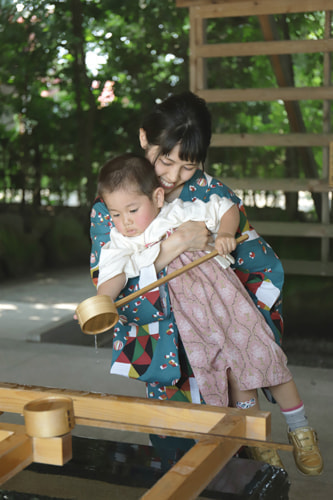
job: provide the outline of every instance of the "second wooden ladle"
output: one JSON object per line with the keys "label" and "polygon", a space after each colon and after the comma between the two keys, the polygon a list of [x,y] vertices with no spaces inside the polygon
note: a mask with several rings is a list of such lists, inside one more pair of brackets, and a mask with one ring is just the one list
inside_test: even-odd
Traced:
{"label": "second wooden ladle", "polygon": [[[76,309],[76,314],[82,331],[86,334],[97,334],[102,333],[112,328],[119,321],[119,316],[117,308],[122,306],[169,281],[185,272],[218,255],[218,251],[214,250],[180,268],[121,299],[115,302],[107,295],[97,295],[89,298],[80,303]],[[247,239],[248,235],[245,234],[236,239],[237,245]]]}

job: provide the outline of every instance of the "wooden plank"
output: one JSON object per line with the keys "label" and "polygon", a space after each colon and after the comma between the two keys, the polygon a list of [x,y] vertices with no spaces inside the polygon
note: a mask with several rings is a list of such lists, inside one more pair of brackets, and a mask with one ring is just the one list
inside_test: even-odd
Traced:
{"label": "wooden plank", "polygon": [[300,237],[322,238],[323,237],[333,238],[333,225],[329,224],[312,223],[304,222],[288,222],[266,221],[251,221],[251,222],[257,231],[264,236],[268,235],[271,236]]}
{"label": "wooden plank", "polygon": [[14,433],[13,431],[5,430],[1,428],[1,423],[0,425],[0,442],[5,440],[9,437],[13,435]]}
{"label": "wooden plank", "polygon": [[196,89],[200,87],[197,82],[196,78],[199,71],[197,68],[197,58],[196,51],[197,47],[196,38],[196,27],[197,23],[196,18],[192,15],[192,11],[190,9],[190,16],[189,14],[191,28],[189,34],[189,50],[190,54],[189,61],[189,79],[190,89],[194,91]]}
{"label": "wooden plank", "polygon": [[246,42],[240,43],[208,44],[204,44],[196,46],[196,56],[205,58],[228,57],[243,57],[250,56],[277,55],[303,53],[307,54],[314,53],[328,53],[333,51],[333,38],[328,39],[318,40],[295,40]]}
{"label": "wooden plank", "polygon": [[[0,387],[0,407],[7,411],[17,411],[21,414],[26,403],[42,397],[49,398],[56,395],[70,397],[74,403],[75,421],[80,424],[79,415],[87,416],[98,413],[100,422],[108,417],[109,422],[118,418],[125,419],[128,425],[142,418],[140,411],[140,403],[145,407],[144,416],[149,425],[152,416],[160,421],[162,413],[176,413],[176,426],[181,428],[185,421],[187,428],[192,419],[199,421],[200,414],[204,414],[205,420],[210,413],[218,417],[214,424],[199,436],[200,441],[142,498],[157,498],[161,499],[172,498],[195,498],[244,443],[253,435],[265,440],[270,432],[270,413],[251,410],[242,410],[230,408],[221,408],[185,403],[162,402],[137,398],[91,393],[62,389],[28,386],[20,386],[16,384],[2,383]],[[0,481],[4,482],[35,460],[39,462],[61,465],[71,457],[71,434],[57,438],[30,438],[25,433],[25,427],[21,425],[3,424],[0,428]],[[264,442],[265,446],[279,448],[279,444]],[[157,427],[164,433],[168,434],[168,428]],[[282,445],[282,447],[291,451],[291,445]],[[156,407],[161,409],[161,415],[156,414]],[[108,412],[103,402],[109,403]],[[96,416],[91,420],[98,420]],[[190,413],[194,414],[188,419]],[[259,445],[255,441],[254,446]]]}
{"label": "wooden plank", "polygon": [[[275,134],[265,133],[249,134],[245,133],[239,134],[212,134],[211,147],[244,147],[259,146],[296,147],[328,147],[333,139],[333,134],[329,133],[316,134],[308,133]],[[332,180],[333,178],[333,166],[332,168]]]}
{"label": "wooden plank", "polygon": [[329,150],[329,186],[333,188],[333,140],[331,143],[330,141]]}
{"label": "wooden plank", "polygon": [[[215,476],[220,469],[226,464],[239,449],[239,444],[219,438],[203,438],[176,463],[142,498],[144,500],[163,500],[170,499],[177,500],[181,498],[188,499],[192,499],[196,498]],[[225,416],[213,431],[217,430],[226,434],[235,435],[241,435],[244,431],[244,425],[242,421],[233,417]]]}
{"label": "wooden plank", "polygon": [[282,263],[286,274],[297,275],[309,275],[314,276],[333,277],[333,263],[331,262],[312,261],[302,260],[282,259]]}
{"label": "wooden plank", "polygon": [[197,94],[208,102],[210,103],[229,102],[247,102],[251,101],[255,102],[266,101],[275,101],[279,100],[286,101],[311,100],[333,99],[333,86],[323,86],[319,87],[290,87],[268,88],[255,88],[233,89],[215,89],[203,90],[197,89]]}
{"label": "wooden plank", "polygon": [[201,56],[198,56],[197,51],[197,47],[205,42],[205,35],[204,22],[202,19],[192,16],[190,11],[190,24],[191,28],[190,33],[190,58],[189,62],[190,66],[190,89],[203,89],[207,86],[206,83],[206,73],[205,68],[206,64]]}
{"label": "wooden plank", "polygon": [[[209,436],[203,438],[162,478],[155,485],[148,493],[142,497],[144,500],[163,499],[175,499],[184,498],[188,499],[197,498],[198,495],[237,451],[242,443],[240,439],[237,444],[233,439],[239,440],[237,436],[246,433],[243,420],[234,416],[226,415],[220,422],[209,431]],[[287,451],[292,451],[290,445]],[[247,444],[244,440],[242,444]]]}
{"label": "wooden plank", "polygon": [[[69,397],[73,400],[76,425],[80,425],[82,418],[86,425],[91,421],[95,427],[95,421],[99,421],[101,427],[110,428],[110,423],[120,426],[126,424],[128,429],[137,430],[142,426],[149,432],[162,433],[167,434],[171,431],[182,432],[207,433],[225,414],[232,415],[239,415],[239,410],[232,408],[223,408],[205,405],[199,405],[167,401],[161,401],[130,397],[109,395],[64,389],[46,388],[38,386],[27,386],[5,383],[0,383],[0,407],[2,411],[22,413],[24,405],[34,399],[59,395]],[[245,413],[242,409],[242,415],[246,420],[247,437],[266,440],[265,425],[259,427],[256,423],[257,418],[262,419],[266,422],[270,412]]]}
{"label": "wooden plank", "polygon": [[242,178],[222,177],[216,176],[216,178],[229,187],[234,190],[250,190],[258,192],[263,191],[275,192],[273,191],[294,192],[304,191],[324,193],[333,192],[333,187],[329,186],[327,181],[319,179],[313,179],[285,178],[281,179],[255,178]]}
{"label": "wooden plank", "polygon": [[[322,177],[328,180],[328,183],[331,184],[331,180],[332,164],[330,156],[330,148],[324,148],[322,156]],[[323,81],[324,85],[332,85],[332,55],[324,52],[323,59]],[[329,196],[321,195],[321,222],[326,224],[330,222],[331,203],[330,202]],[[331,101],[325,100],[323,103],[323,132],[331,132]],[[324,237],[321,241],[321,262],[327,262],[330,260],[330,240]],[[328,39],[332,37],[332,12],[328,10],[325,14],[324,39]]]}
{"label": "wooden plank", "polygon": [[207,18],[220,17],[228,17],[251,16],[266,14],[274,14],[307,12],[331,10],[332,6],[331,0],[243,0],[176,0],[176,7],[189,7],[196,10],[197,15]]}
{"label": "wooden plank", "polygon": [[[260,435],[260,439],[258,438],[251,437],[217,436],[218,437],[236,442],[240,445],[253,446],[259,446],[264,448],[284,450],[285,451],[292,451],[292,446],[288,444],[279,442],[273,442],[269,440],[263,440],[263,434],[269,435],[268,429],[270,429],[270,421],[267,419],[265,428],[262,420],[259,425],[263,429]],[[124,431],[128,431],[142,433],[151,433],[151,428],[143,425],[136,426],[132,424],[127,424],[110,421],[102,421],[95,419],[87,419],[80,417],[79,420],[80,425],[84,426],[108,429]],[[168,436],[181,437],[199,440],[205,435],[209,435],[214,437],[209,430],[205,433],[201,432],[170,429],[164,430],[166,429],[160,427],[154,431],[167,433]],[[245,417],[246,425],[246,435],[253,436],[258,426],[258,420],[254,415],[253,418],[247,416]]]}
{"label": "wooden plank", "polygon": [[13,424],[1,423],[0,427],[3,432],[10,433],[7,437],[0,442],[0,485],[3,484],[19,472],[32,463],[33,459],[32,440],[25,433],[24,426]]}
{"label": "wooden plank", "polygon": [[213,435],[234,436],[246,435],[246,430],[245,423],[244,419],[239,416],[241,415],[235,416],[237,415],[226,415],[221,419],[209,432],[213,434]]}
{"label": "wooden plank", "polygon": [[229,461],[239,448],[239,445],[226,440],[205,438],[201,440],[182,457],[173,468],[168,471],[146,494],[141,497],[144,500],[176,500],[183,499],[190,500],[198,497],[198,495],[213,478],[222,467]]}

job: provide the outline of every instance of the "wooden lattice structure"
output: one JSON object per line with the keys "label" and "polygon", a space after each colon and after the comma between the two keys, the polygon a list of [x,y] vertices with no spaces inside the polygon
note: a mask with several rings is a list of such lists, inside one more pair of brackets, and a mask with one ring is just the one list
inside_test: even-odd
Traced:
{"label": "wooden lattice structure", "polygon": [[[146,500],[155,499],[163,500],[181,498],[185,500],[196,498],[199,494],[238,450],[242,445],[267,447],[292,451],[291,445],[276,443],[269,441],[271,430],[271,417],[269,412],[235,409],[166,401],[149,400],[142,398],[127,397],[60,389],[0,383],[0,412],[5,412],[22,414],[26,404],[45,398],[70,398],[73,403],[75,424],[86,426],[174,436],[196,439],[196,444],[142,497]],[[1,422],[0,427],[0,485],[5,482],[33,462],[62,465],[71,459],[71,435],[48,437],[30,437],[26,434],[24,425]]]}
{"label": "wooden lattice structure", "polygon": [[[331,35],[331,11],[333,7],[333,0],[176,0],[176,6],[189,8],[190,24],[190,89],[210,103],[261,101],[283,101],[289,119],[291,134],[254,134],[250,133],[238,134],[213,134],[211,147],[252,147],[275,146],[300,148],[303,161],[311,161],[311,147],[323,147],[323,178],[291,179],[245,179],[223,178],[223,182],[236,190],[299,192],[308,190],[321,196],[321,223],[273,222],[253,221],[254,226],[264,236],[288,236],[313,237],[321,239],[321,261],[284,261],[286,272],[300,274],[326,275],[333,276],[333,264],[329,258],[330,251],[329,242],[333,235],[333,228],[329,221],[330,204],[329,193],[333,191],[333,136],[330,123],[330,108],[333,95],[333,88],[331,80],[331,53],[333,49],[333,39]],[[255,56],[270,56],[278,87],[276,88],[218,89],[207,89],[207,58],[213,58]],[[216,44],[206,43],[206,24],[208,19],[240,17],[241,16],[258,16],[264,40],[252,42]],[[325,31],[323,39],[311,40],[276,40],[272,18],[273,14],[287,14],[313,12],[325,10]],[[302,53],[323,53],[323,87],[294,87],[290,86],[281,61],[281,56]],[[295,103],[307,99],[323,101],[324,120],[322,133],[315,134],[304,131]]]}

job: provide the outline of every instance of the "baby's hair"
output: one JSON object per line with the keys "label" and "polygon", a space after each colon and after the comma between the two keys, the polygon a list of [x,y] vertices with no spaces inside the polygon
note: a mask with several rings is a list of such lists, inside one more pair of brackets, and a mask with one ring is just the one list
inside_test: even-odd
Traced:
{"label": "baby's hair", "polygon": [[160,186],[158,178],[152,165],[146,158],[131,153],[127,153],[108,160],[102,167],[99,173],[97,187],[98,195],[102,197],[105,193],[109,194],[117,190],[122,189],[126,190],[133,186],[141,193],[152,199],[153,192]]}

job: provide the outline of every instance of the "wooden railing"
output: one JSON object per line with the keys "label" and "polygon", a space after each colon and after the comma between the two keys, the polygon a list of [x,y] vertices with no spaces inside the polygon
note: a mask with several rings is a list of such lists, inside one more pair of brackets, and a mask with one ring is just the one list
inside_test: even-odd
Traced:
{"label": "wooden railing", "polygon": [[[301,158],[312,163],[313,158],[309,152],[311,147],[323,147],[322,179],[222,179],[224,183],[234,190],[273,191],[293,192],[304,191],[321,194],[322,207],[321,220],[319,224],[251,221],[263,236],[288,236],[313,237],[321,239],[321,260],[316,262],[310,261],[284,261],[286,272],[295,273],[333,276],[333,264],[330,260],[330,240],[333,236],[333,232],[330,222],[330,201],[329,192],[333,192],[333,135],[330,128],[330,102],[333,97],[333,87],[331,83],[331,54],[333,50],[333,39],[331,35],[331,13],[333,9],[332,0],[176,0],[176,6],[189,8],[190,24],[190,89],[209,103],[264,101],[283,101],[289,118],[291,134],[254,134],[250,133],[238,134],[213,134],[211,147],[263,147],[268,146],[301,148],[307,153]],[[207,89],[207,74],[206,59],[211,58],[257,56],[270,56],[278,87],[266,88],[245,88]],[[206,23],[209,18],[226,18],[240,16],[258,16],[265,41],[213,44],[206,43]],[[326,11],[324,37],[319,40],[278,40],[275,36],[274,25],[270,16],[276,14],[306,13],[315,11]],[[323,85],[316,87],[291,87],[279,57],[298,53],[323,53],[324,58],[323,71]],[[323,133],[307,133],[299,117],[298,100],[323,100]]]}

